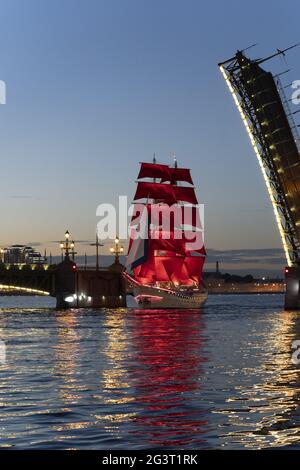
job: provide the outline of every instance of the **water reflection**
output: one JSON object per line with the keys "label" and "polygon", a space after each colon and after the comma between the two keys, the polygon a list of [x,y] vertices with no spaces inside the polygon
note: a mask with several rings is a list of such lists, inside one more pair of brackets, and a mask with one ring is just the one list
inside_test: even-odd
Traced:
{"label": "water reflection", "polygon": [[129,410],[126,405],[133,401],[131,394],[131,389],[128,378],[127,362],[128,360],[128,345],[130,341],[130,335],[126,327],[126,319],[127,313],[125,309],[119,309],[117,312],[107,311],[104,320],[104,326],[106,339],[103,351],[104,356],[103,367],[100,379],[99,390],[102,392],[96,396],[105,406],[102,414],[96,414],[95,418],[98,425],[103,425],[106,432],[113,433],[115,438],[119,438],[120,434],[120,424],[129,422],[136,416],[136,412]]}
{"label": "water reflection", "polygon": [[256,382],[246,388],[244,384],[235,387],[233,395],[226,400],[230,405],[228,409],[219,412],[227,415],[229,432],[220,436],[224,446],[260,449],[266,448],[291,446],[300,442],[300,423],[299,408],[300,374],[299,366],[295,366],[291,361],[292,350],[291,345],[295,339],[300,339],[300,323],[299,312],[281,312],[273,318],[272,324],[268,323],[269,328],[264,335],[264,342],[261,346],[260,360],[255,369]]}
{"label": "water reflection", "polygon": [[56,313],[55,317],[57,324],[56,333],[57,331],[57,342],[53,345],[54,357],[54,375],[59,378],[58,383],[58,399],[65,405],[77,403],[80,399],[80,394],[78,393],[80,389],[80,385],[78,382],[78,374],[80,355],[80,345],[78,329],[79,324],[78,317],[78,313],[74,310],[70,310]]}
{"label": "water reflection", "polygon": [[7,363],[0,366],[0,446],[20,448],[88,448],[92,449],[179,448],[239,448],[300,447],[300,367],[291,363],[291,342],[300,338],[300,313],[281,311],[282,299],[278,296],[214,296],[203,313],[192,311],[150,311],[124,310],[112,311],[74,310],[59,312],[49,309],[0,309],[0,337],[7,345]]}
{"label": "water reflection", "polygon": [[204,356],[202,351],[204,340],[203,334],[204,324],[201,313],[193,311],[177,311],[171,314],[164,311],[136,311],[133,315],[132,326],[133,338],[132,336],[133,359],[129,373],[130,378],[135,388],[135,400],[141,411],[135,420],[135,427],[132,432],[137,440],[146,441],[147,446],[182,446],[186,447],[190,444],[196,446],[203,442],[201,438],[207,424],[205,413],[201,406],[201,390]]}
{"label": "water reflection", "polygon": [[[105,315],[104,325],[106,334],[106,345],[104,351],[106,358],[106,367],[103,371],[102,375],[103,387],[105,394],[103,397],[105,403],[111,404],[116,403],[126,403],[127,399],[123,397],[124,391],[129,388],[126,368],[123,360],[127,353],[128,336],[126,331],[125,324],[126,319],[125,310],[121,310],[113,314],[109,314]],[[115,393],[117,394],[122,393],[122,398],[114,398]]]}

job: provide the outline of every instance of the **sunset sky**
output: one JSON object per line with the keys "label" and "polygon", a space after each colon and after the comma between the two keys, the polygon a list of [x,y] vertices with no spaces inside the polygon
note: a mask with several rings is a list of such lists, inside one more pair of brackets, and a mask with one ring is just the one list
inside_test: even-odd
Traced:
{"label": "sunset sky", "polygon": [[[88,241],[93,239],[97,222],[96,211],[98,204],[105,202],[115,203],[119,195],[133,196],[140,161],[151,161],[154,151],[159,162],[171,164],[174,152],[180,165],[191,168],[198,196],[205,205],[206,247],[234,254],[231,250],[247,250],[252,268],[255,256],[262,257],[262,265],[269,269],[268,252],[280,256],[280,241],[272,210],[253,150],[216,63],[231,57],[238,50],[258,42],[248,53],[251,58],[261,57],[299,41],[299,3],[295,1],[276,2],[255,0],[246,4],[236,1],[203,2],[194,0],[1,0],[0,79],[7,83],[7,103],[0,106],[1,197],[0,206],[2,219],[0,245],[5,246],[12,243],[41,244],[40,248],[60,252],[56,242],[68,228],[76,240]],[[280,57],[264,65],[274,72],[292,69],[283,79],[284,85],[300,78],[300,49],[294,49],[284,58]],[[223,262],[229,266],[236,258],[223,256]],[[87,251],[87,247],[82,243],[78,250]]]}

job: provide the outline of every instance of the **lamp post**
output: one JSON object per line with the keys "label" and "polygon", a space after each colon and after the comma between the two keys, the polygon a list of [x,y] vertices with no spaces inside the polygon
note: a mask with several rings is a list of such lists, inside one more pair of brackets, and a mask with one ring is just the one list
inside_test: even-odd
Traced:
{"label": "lamp post", "polygon": [[73,239],[70,243],[70,247],[72,251],[71,252],[72,256],[72,260],[74,261],[76,252],[75,253],[74,247],[75,249],[75,243]]}
{"label": "lamp post", "polygon": [[68,259],[70,258],[70,253],[72,256],[73,261],[76,253],[74,250],[75,246],[75,244],[74,240],[70,241],[70,234],[68,230],[65,233],[65,240],[60,242],[60,246],[62,254],[62,261],[63,259],[63,258]]}
{"label": "lamp post", "polygon": [[110,248],[110,252],[115,255],[115,263],[119,263],[119,257],[122,252],[123,254],[124,249],[123,246],[120,246],[119,241],[119,237],[116,237],[114,241],[114,247],[112,247]]}
{"label": "lamp post", "polygon": [[95,246],[96,248],[96,271],[100,270],[99,269],[99,247],[104,246],[103,244],[99,243],[98,233],[97,235],[96,233],[96,239],[95,243],[90,244],[90,246]]}

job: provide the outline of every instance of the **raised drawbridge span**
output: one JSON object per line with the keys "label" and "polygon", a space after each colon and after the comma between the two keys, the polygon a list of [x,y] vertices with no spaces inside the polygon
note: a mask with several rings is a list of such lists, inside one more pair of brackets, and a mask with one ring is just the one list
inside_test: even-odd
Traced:
{"label": "raised drawbridge span", "polygon": [[243,52],[238,51],[234,57],[224,62],[219,64],[220,69],[236,104],[248,133],[260,166],[272,204],[286,257],[288,266],[299,262],[300,235],[300,177],[299,138],[293,118],[293,114],[289,108],[288,102],[284,95],[279,77],[263,69],[261,64],[272,57],[286,51],[281,51],[266,59],[252,60],[246,57]]}
{"label": "raised drawbridge span", "polygon": [[[278,75],[274,75],[262,67],[262,63],[297,46],[293,46],[282,51],[279,50],[274,54],[264,59],[253,60],[248,58],[243,51],[238,51],[235,56],[219,64],[220,69],[243,121],[258,161],[271,201],[282,242],[287,262],[287,294],[291,288],[297,298],[297,304],[293,303],[292,308],[300,308],[299,292],[300,266],[300,166],[299,145],[300,141],[294,120],[294,116],[298,111],[291,112],[289,104],[286,98]],[[294,282],[289,283],[291,277]],[[297,282],[295,286],[295,278]]]}

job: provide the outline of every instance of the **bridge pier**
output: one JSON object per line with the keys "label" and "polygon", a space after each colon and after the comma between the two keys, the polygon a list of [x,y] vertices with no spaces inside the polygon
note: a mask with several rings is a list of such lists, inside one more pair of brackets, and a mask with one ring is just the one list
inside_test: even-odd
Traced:
{"label": "bridge pier", "polygon": [[38,266],[34,267],[27,265],[22,266],[5,264],[0,262],[0,284],[10,287],[18,287],[29,293],[38,294],[49,295],[56,298],[56,306],[58,309],[79,308],[113,308],[126,307],[126,288],[122,273],[125,267],[117,260],[109,267],[105,268],[87,269],[78,267],[75,262],[67,255],[64,260],[57,265],[46,266]]}
{"label": "bridge pier", "polygon": [[115,308],[126,307],[126,288],[122,273],[124,267],[118,262],[107,268],[87,270],[87,269],[78,268],[74,262],[68,259],[66,259],[57,266],[55,282],[55,290],[51,295],[56,296],[56,306],[58,309],[77,308]]}
{"label": "bridge pier", "polygon": [[67,298],[69,294],[70,293],[62,293],[56,295],[56,309],[62,310],[71,308],[70,307],[70,306],[65,300],[65,298]]}
{"label": "bridge pier", "polygon": [[67,257],[62,262],[58,264],[56,269],[55,276],[54,290],[51,293],[52,296],[56,297],[56,308],[60,309],[64,309],[69,308],[69,304],[66,301],[67,298],[75,293],[76,275],[76,264]]}
{"label": "bridge pier", "polygon": [[300,310],[300,266],[295,266],[291,267],[285,267],[285,277],[286,287],[285,298],[285,302],[284,306],[285,310]]}

